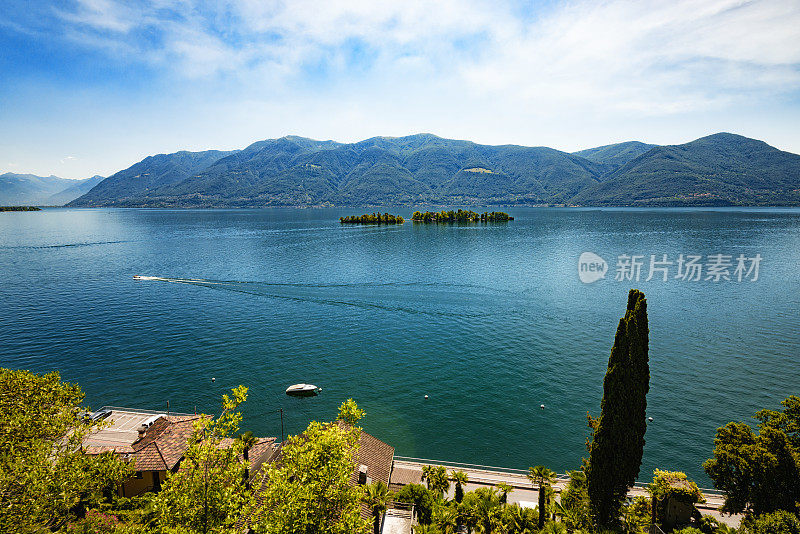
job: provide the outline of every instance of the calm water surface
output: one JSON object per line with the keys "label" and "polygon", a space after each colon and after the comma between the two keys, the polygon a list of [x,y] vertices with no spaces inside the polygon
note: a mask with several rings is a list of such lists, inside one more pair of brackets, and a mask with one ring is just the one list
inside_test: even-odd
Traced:
{"label": "calm water surface", "polygon": [[[341,401],[352,396],[367,412],[363,427],[396,447],[397,454],[521,468],[543,463],[560,472],[577,467],[584,452],[586,412],[598,413],[607,360],[629,287],[640,287],[648,297],[651,334],[651,388],[648,400],[649,425],[641,478],[648,479],[653,468],[681,469],[708,487],[700,463],[710,455],[715,428],[731,420],[742,420],[800,390],[800,211],[789,209],[654,210],[528,209],[509,209],[517,219],[510,224],[377,227],[339,227],[338,216],[365,210],[50,210],[0,215],[0,365],[42,372],[59,369],[64,379],[81,383],[91,406],[113,405],[157,409],[215,412],[221,393],[241,383],[251,388],[244,425],[260,435],[280,435],[279,408],[284,410],[287,433],[300,432],[310,419],[331,419]],[[763,256],[758,282],[645,281],[650,253],[676,260],[678,254]],[[583,251],[594,251],[610,263],[608,278],[586,286],[577,277],[577,259]],[[618,255],[646,255],[641,282],[618,282],[613,278]],[[313,399],[286,398],[284,388],[299,381],[323,386],[323,394]],[[201,282],[133,281],[133,274],[205,280]]]}

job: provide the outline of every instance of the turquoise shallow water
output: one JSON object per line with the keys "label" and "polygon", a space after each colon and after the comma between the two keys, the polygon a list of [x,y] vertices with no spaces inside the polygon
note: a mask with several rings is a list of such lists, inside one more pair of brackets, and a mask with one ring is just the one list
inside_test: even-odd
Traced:
{"label": "turquoise shallow water", "polygon": [[[363,426],[405,455],[522,468],[543,463],[560,472],[578,466],[584,450],[586,412],[598,413],[607,359],[630,286],[642,289],[648,296],[651,334],[651,391],[648,398],[649,427],[641,478],[648,479],[654,467],[684,470],[704,486],[710,485],[700,466],[712,450],[714,430],[729,420],[742,420],[800,390],[800,277],[800,209],[591,210],[517,208],[510,224],[377,227],[340,227],[337,217],[365,210],[59,210],[0,214],[0,364],[39,371],[60,370],[65,379],[81,383],[91,406],[112,405],[159,409],[214,412],[221,394],[239,383],[251,388],[244,425],[261,435],[280,435],[279,407],[285,411],[286,432],[297,433],[313,418],[331,419],[342,400],[352,396],[368,413]],[[650,253],[675,260],[679,254],[762,256],[758,281],[645,281]],[[578,280],[577,258],[589,250],[610,262],[607,278],[588,285]],[[646,255],[640,282],[613,280],[618,255]],[[313,399],[286,398],[284,388],[299,381],[323,386],[323,394]],[[133,281],[134,274],[204,281]]]}

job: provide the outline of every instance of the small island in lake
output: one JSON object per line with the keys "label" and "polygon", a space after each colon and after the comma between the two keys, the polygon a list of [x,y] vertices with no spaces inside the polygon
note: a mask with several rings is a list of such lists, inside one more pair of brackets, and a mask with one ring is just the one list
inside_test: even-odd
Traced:
{"label": "small island in lake", "polygon": [[344,217],[340,217],[340,223],[345,224],[402,224],[406,221],[402,216],[398,216],[387,213],[382,214],[380,213],[374,213],[372,214],[366,214],[359,216],[352,215]]}
{"label": "small island in lake", "polygon": [[41,208],[33,206],[0,206],[0,212],[9,211],[41,211]]}
{"label": "small island in lake", "polygon": [[485,212],[480,214],[469,210],[463,210],[459,209],[458,211],[424,212],[415,211],[412,216],[412,222],[433,223],[470,222],[504,222],[513,220],[513,217],[504,212]]}

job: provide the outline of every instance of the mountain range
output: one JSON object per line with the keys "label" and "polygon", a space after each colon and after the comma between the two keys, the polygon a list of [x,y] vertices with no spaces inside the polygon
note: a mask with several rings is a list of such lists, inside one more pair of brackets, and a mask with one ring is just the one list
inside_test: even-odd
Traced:
{"label": "mountain range", "polygon": [[729,133],[719,133],[679,145],[655,145],[632,141],[569,153],[549,148],[511,145],[493,146],[423,134],[400,137],[376,137],[355,143],[320,141],[294,136],[257,142],[239,151],[181,152],[151,156],[97,183],[87,192],[67,204],[76,207],[255,207],[272,206],[482,205],[687,206],[765,205],[800,205],[800,155],[781,151],[761,141]]}
{"label": "mountain range", "polygon": [[11,206],[36,205],[61,206],[85,194],[104,179],[101,175],[90,178],[81,180],[73,180],[61,178],[54,176],[43,177],[30,174],[16,174],[11,172],[0,175],[0,205]]}

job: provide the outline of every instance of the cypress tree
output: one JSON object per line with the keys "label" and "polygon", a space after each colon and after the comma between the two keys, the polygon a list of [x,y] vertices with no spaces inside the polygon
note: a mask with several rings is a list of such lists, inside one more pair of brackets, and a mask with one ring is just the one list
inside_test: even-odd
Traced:
{"label": "cypress tree", "polygon": [[619,520],[621,506],[626,497],[628,489],[634,484],[640,470],[646,427],[646,398],[649,388],[649,369],[648,356],[649,334],[647,312],[647,302],[642,292],[632,289],[629,293],[626,313],[619,323],[605,376],[600,418],[589,420],[593,439],[588,445],[590,455],[585,469],[592,516],[597,526],[604,528],[613,527]]}

